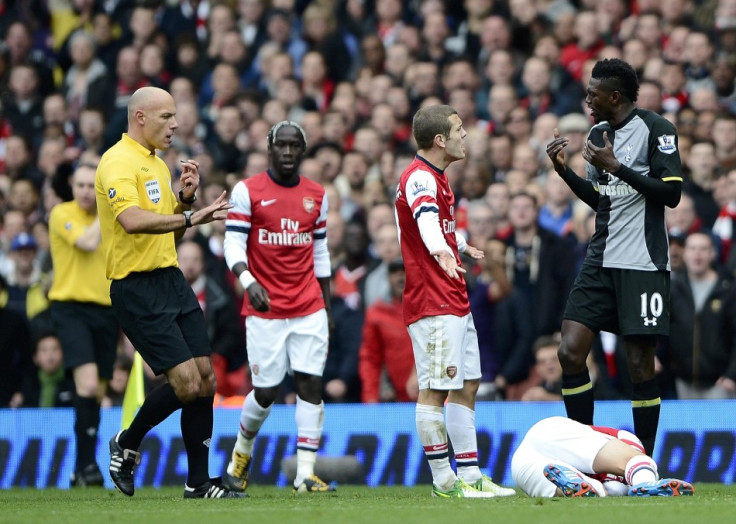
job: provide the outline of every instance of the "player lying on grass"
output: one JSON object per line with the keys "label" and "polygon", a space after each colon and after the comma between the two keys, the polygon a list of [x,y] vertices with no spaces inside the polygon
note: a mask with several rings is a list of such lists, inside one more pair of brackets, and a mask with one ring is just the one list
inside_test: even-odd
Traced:
{"label": "player lying on grass", "polygon": [[670,496],[692,495],[694,490],[690,483],[676,479],[660,479],[655,461],[645,454],[641,441],[633,434],[628,431],[605,427],[589,426],[564,417],[550,417],[537,422],[527,433],[512,458],[511,467],[513,479],[524,492],[533,497],[547,497]]}

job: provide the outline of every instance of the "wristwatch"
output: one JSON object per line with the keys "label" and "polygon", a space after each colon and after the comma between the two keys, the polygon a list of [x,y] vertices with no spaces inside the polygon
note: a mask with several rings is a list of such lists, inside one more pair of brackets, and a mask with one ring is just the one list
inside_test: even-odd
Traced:
{"label": "wristwatch", "polygon": [[183,214],[185,218],[185,227],[188,228],[192,227],[192,220],[191,218],[194,212],[190,210],[186,210],[188,211],[183,211]]}
{"label": "wristwatch", "polygon": [[179,201],[183,204],[190,205],[194,203],[197,200],[196,193],[192,195],[191,199],[186,199],[183,194],[183,190],[181,188],[178,195]]}

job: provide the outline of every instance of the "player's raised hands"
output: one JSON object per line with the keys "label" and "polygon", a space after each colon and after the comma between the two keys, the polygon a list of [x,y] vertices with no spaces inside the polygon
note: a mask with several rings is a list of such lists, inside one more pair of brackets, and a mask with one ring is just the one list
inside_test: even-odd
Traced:
{"label": "player's raised hands", "polygon": [[559,130],[555,127],[553,131],[554,135],[554,139],[547,145],[546,150],[547,154],[551,160],[555,169],[558,173],[563,172],[566,168],[565,162],[564,149],[570,141],[567,137],[560,137]]}
{"label": "player's raised hands", "polygon": [[257,282],[253,282],[247,289],[248,297],[251,304],[258,312],[265,312],[270,310],[270,298],[267,291]]}
{"label": "player's raised hands", "polygon": [[459,279],[461,274],[467,271],[458,265],[454,255],[448,251],[440,250],[429,253],[436,259],[440,266],[448,276],[454,279]]}
{"label": "player's raised hands", "polygon": [[602,147],[595,146],[590,140],[586,141],[582,152],[584,159],[594,166],[610,173],[616,172],[621,165],[614,155],[613,146],[608,137],[608,132],[603,132],[603,139],[604,143]]}

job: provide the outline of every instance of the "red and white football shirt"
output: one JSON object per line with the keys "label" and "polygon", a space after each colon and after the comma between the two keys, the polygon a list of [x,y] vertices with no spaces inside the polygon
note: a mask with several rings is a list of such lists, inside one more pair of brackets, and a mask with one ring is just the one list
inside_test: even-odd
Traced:
{"label": "red and white football shirt", "polygon": [[237,262],[245,262],[256,281],[267,290],[270,298],[270,311],[257,312],[246,298],[243,305],[243,314],[276,319],[306,316],[325,307],[322,291],[317,278],[329,277],[331,268],[326,242],[326,218],[328,205],[324,189],[320,184],[300,176],[297,186],[283,186],[274,181],[267,171],[240,182],[232,189],[231,202],[234,207],[228,212],[224,245],[226,261],[231,270]]}
{"label": "red and white football shirt", "polygon": [[456,233],[455,198],[445,174],[418,155],[402,174],[397,188],[396,217],[406,274],[406,280],[403,303],[404,321],[408,325],[424,317],[443,315],[465,316],[470,312],[465,280],[450,278],[430,253],[436,250],[445,250],[454,255],[459,267],[460,263]]}

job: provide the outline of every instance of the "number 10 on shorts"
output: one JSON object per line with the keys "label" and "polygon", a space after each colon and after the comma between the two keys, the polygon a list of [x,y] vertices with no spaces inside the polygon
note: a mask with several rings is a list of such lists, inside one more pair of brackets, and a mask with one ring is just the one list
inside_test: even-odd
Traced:
{"label": "number 10 on shorts", "polygon": [[657,326],[657,319],[662,315],[663,309],[663,300],[662,295],[658,292],[654,292],[650,297],[648,293],[643,293],[640,295],[641,303],[641,310],[640,315],[643,320],[644,326]]}

